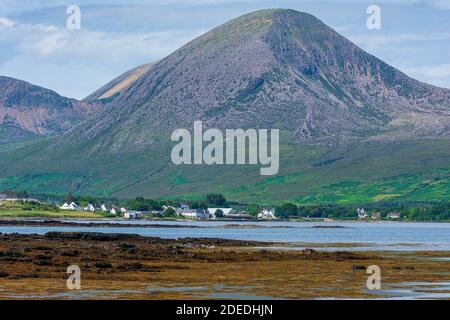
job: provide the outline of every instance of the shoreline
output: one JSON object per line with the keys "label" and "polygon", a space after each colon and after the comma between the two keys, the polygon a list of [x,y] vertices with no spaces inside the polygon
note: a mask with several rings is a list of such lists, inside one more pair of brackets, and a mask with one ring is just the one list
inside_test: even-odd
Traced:
{"label": "shoreline", "polygon": [[14,217],[4,216],[0,216],[0,226],[10,222],[12,223],[16,222],[17,226],[21,222],[27,223],[31,221],[55,221],[64,222],[69,220],[73,223],[76,223],[73,221],[100,221],[123,222],[135,222],[139,221],[148,222],[178,222],[182,223],[191,222],[200,223],[223,222],[242,222],[259,224],[262,223],[316,223],[320,224],[341,223],[418,223],[441,224],[450,224],[450,221],[427,221],[405,220],[329,220],[325,221],[320,219],[303,220],[291,219],[275,219],[271,220],[249,219],[217,219],[213,220],[195,219],[153,218],[135,219],[129,219],[110,217],[84,217],[76,216],[72,217],[68,216],[54,217],[50,217],[43,215],[45,216]]}
{"label": "shoreline", "polygon": [[[238,229],[247,229],[294,228],[290,226],[262,226],[247,224],[232,224],[213,226],[199,226],[191,225],[169,224],[150,224],[128,223],[119,223],[114,221],[120,221],[118,220],[108,220],[112,222],[100,222],[103,220],[98,220],[99,222],[88,222],[92,220],[83,220],[87,222],[66,221],[59,219],[48,219],[38,220],[34,219],[30,220],[19,220],[15,219],[9,220],[0,220],[0,227],[15,226],[61,227],[75,227],[98,228],[131,228],[129,227],[138,228],[168,228],[199,229],[206,228],[229,229],[235,228]],[[121,221],[125,222],[130,220],[119,220]],[[138,219],[133,221],[139,221]],[[182,223],[182,221],[176,221]],[[194,220],[189,222],[195,222]],[[321,226],[317,226],[318,229]]]}

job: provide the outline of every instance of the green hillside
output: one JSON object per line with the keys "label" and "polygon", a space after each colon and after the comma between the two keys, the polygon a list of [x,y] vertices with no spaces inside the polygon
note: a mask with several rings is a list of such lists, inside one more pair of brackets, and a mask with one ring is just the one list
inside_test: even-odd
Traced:
{"label": "green hillside", "polygon": [[272,203],[290,200],[300,204],[326,203],[349,204],[393,200],[407,201],[424,200],[447,201],[450,194],[450,140],[402,142],[386,144],[358,145],[345,148],[332,148],[321,146],[305,146],[294,144],[284,144],[280,150],[280,173],[272,177],[262,177],[259,173],[260,166],[175,166],[170,163],[170,146],[157,148],[158,152],[141,152],[117,155],[83,153],[84,146],[73,145],[70,153],[45,148],[49,142],[42,140],[37,142],[2,147],[0,151],[0,189],[23,189],[35,193],[65,194],[69,192],[99,196],[112,196],[122,198],[141,196],[152,198],[203,198],[205,193],[214,192],[222,193],[230,200],[249,202]]}

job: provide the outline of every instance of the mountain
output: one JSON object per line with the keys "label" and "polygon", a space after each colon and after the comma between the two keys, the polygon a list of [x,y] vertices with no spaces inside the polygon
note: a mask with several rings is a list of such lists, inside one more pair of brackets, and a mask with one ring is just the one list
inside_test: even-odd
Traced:
{"label": "mountain", "polygon": [[[275,201],[294,200],[300,203],[378,201],[385,199],[444,199],[449,190],[450,166],[447,161],[450,148],[450,90],[419,82],[364,51],[310,14],[289,10],[276,9],[254,12],[235,19],[195,39],[167,57],[153,64],[131,70],[88,97],[85,101],[101,101],[104,109],[98,116],[84,121],[57,139],[5,150],[1,164],[9,169],[0,173],[0,186],[12,188],[26,187],[34,191],[62,193],[67,191],[124,197],[140,195],[151,197],[198,197],[210,191],[222,192],[232,199],[248,201]],[[196,120],[202,120],[204,127],[229,128],[277,128],[281,130],[280,173],[273,177],[261,177],[255,166],[173,166],[170,159],[170,134],[176,128],[191,128]],[[27,168],[19,161],[25,154],[33,166]]]}
{"label": "mountain", "polygon": [[[143,139],[151,132],[167,132],[179,127],[191,127],[194,120],[202,120],[207,126],[223,128],[246,127],[280,128],[299,141],[327,144],[346,143],[362,140],[379,141],[418,138],[435,138],[450,135],[450,90],[438,88],[416,81],[359,48],[312,15],[291,10],[264,10],[246,15],[223,25],[194,40],[152,66],[130,85],[121,90],[114,89],[115,97],[109,102],[113,111],[94,124],[85,122],[82,130],[83,138],[94,139],[101,136],[103,142],[111,151],[146,147]],[[109,137],[102,137],[107,130]]]}
{"label": "mountain", "polygon": [[39,87],[23,81],[7,77],[0,76],[0,143],[4,143],[15,142],[43,136],[47,136],[60,134],[68,130],[85,119],[87,115],[98,108],[93,104],[82,103],[78,101],[61,96],[50,90]]}

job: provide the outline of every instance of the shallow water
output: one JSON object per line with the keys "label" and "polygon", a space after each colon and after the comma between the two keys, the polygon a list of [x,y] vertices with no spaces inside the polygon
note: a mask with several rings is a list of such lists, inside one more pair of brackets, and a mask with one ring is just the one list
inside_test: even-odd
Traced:
{"label": "shallow water", "polygon": [[380,290],[372,290],[367,292],[375,295],[380,295],[384,297],[383,299],[389,299],[394,300],[398,299],[404,300],[409,299],[413,300],[420,299],[450,299],[450,282],[407,282],[403,283],[399,283],[392,288]]}
{"label": "shallow water", "polygon": [[[130,295],[138,295],[142,296],[168,292],[179,293],[184,294],[191,298],[210,299],[221,299],[270,300],[274,299],[283,300],[283,298],[260,295],[254,292],[255,287],[245,286],[227,286],[219,284],[212,286],[201,286],[195,287],[181,286],[161,287],[151,286],[146,289],[130,290],[83,290],[65,291],[51,294],[9,295],[3,297],[18,299],[71,299],[75,300],[94,299],[113,299]],[[372,295],[371,300],[375,299],[390,300],[410,300],[433,299],[450,299],[450,282],[406,282],[404,283],[395,284],[380,290],[367,290],[365,293]],[[344,299],[334,297],[324,297],[319,300],[327,300]]]}
{"label": "shallow water", "polygon": [[18,294],[6,294],[4,298],[23,299],[69,299],[73,300],[96,299],[108,299],[125,298],[130,295],[146,296],[147,295],[156,295],[160,293],[170,292],[184,294],[191,298],[212,299],[234,299],[257,300],[267,300],[274,299],[273,297],[257,295],[252,292],[253,287],[247,286],[227,286],[220,284],[212,286],[177,286],[163,287],[151,286],[146,289],[126,290],[89,290],[83,289],[79,290],[65,291],[53,293],[33,294],[26,295],[24,294],[16,295]]}
{"label": "shallow water", "polygon": [[[166,238],[183,238],[188,237],[217,238],[276,242],[286,242],[294,244],[298,244],[297,248],[302,248],[303,243],[340,243],[340,246],[321,247],[322,250],[411,250],[417,251],[424,250],[450,250],[450,223],[419,223],[397,222],[280,222],[258,222],[240,221],[236,222],[212,221],[141,221],[109,220],[94,221],[88,220],[76,220],[76,222],[98,222],[121,223],[129,225],[129,228],[106,227],[56,227],[0,226],[0,233],[44,234],[51,231],[91,232],[136,234],[147,236]],[[149,228],[135,227],[136,224],[169,225],[199,226],[204,228]],[[222,226],[231,224],[236,225],[255,225],[267,228],[219,228]],[[339,226],[345,228],[312,228],[315,226]]]}

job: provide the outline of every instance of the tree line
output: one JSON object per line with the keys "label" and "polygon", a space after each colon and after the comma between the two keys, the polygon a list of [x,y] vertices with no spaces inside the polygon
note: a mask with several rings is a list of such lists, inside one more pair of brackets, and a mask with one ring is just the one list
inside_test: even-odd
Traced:
{"label": "tree line", "polygon": [[[413,221],[450,221],[450,202],[416,201],[404,201],[402,202],[382,202],[353,205],[320,204],[314,205],[298,205],[294,203],[287,202],[274,207],[276,216],[280,218],[313,218],[346,219],[358,219],[356,210],[363,207],[369,215],[376,212],[380,214],[381,219],[385,219],[389,213],[399,213],[402,220]],[[206,195],[204,199],[200,200],[162,200],[148,199],[141,196],[134,199],[126,200],[121,200],[114,198],[98,198],[87,196],[74,195],[71,192],[64,197],[58,199],[68,202],[76,202],[81,206],[85,206],[90,203],[99,207],[102,203],[119,206],[126,206],[129,210],[144,211],[161,211],[164,206],[169,206],[176,207],[182,204],[186,204],[193,209],[201,209],[205,210],[212,207],[227,207],[231,205],[221,193],[211,193]],[[252,216],[257,216],[260,211],[264,208],[260,204],[253,203],[248,205],[238,204],[239,209]],[[4,190],[0,192],[10,198],[15,198],[24,199],[29,198],[29,194],[25,191]],[[28,202],[27,207],[43,206],[43,204],[33,203]],[[48,209],[56,210],[56,206],[49,206]]]}
{"label": "tree line", "polygon": [[300,218],[319,218],[342,219],[354,219],[358,218],[357,211],[358,208],[365,208],[366,212],[370,215],[375,212],[380,214],[380,219],[386,219],[389,213],[399,213],[402,220],[415,221],[450,221],[450,202],[444,203],[422,202],[411,202],[393,203],[387,202],[385,203],[374,203],[354,205],[316,205],[298,206],[292,203],[285,203],[276,208],[276,215],[281,218],[297,217]]}

